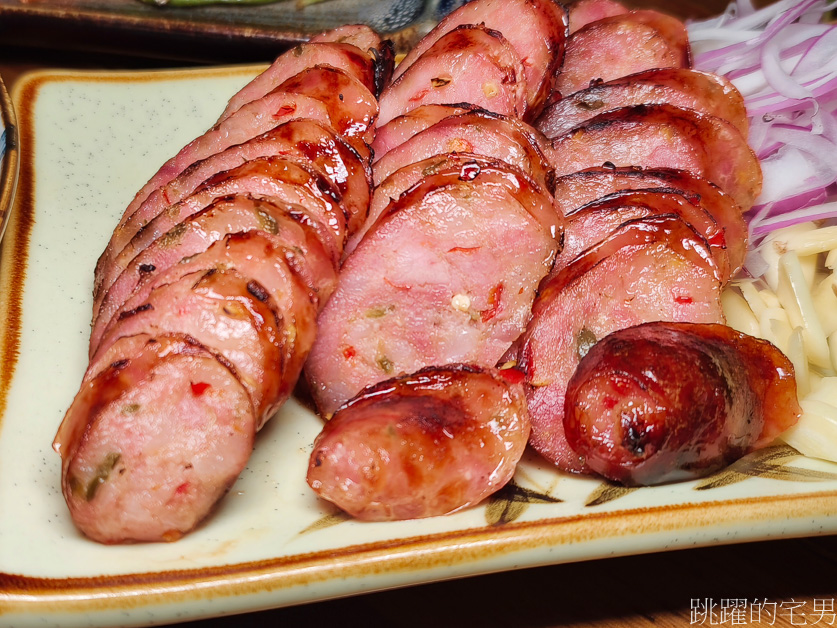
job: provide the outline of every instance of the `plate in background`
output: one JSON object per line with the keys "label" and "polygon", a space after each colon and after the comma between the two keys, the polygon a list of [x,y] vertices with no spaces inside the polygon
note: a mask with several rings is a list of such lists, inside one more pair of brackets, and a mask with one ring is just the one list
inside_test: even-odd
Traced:
{"label": "plate in background", "polygon": [[267,4],[254,4],[253,0],[205,6],[159,6],[135,0],[0,0],[0,43],[16,45],[89,50],[104,50],[146,57],[226,63],[245,61],[270,61],[280,52],[318,32],[348,23],[366,23],[393,40],[401,50],[407,48],[442,15],[461,4],[463,0],[321,0],[313,4],[308,0],[282,0]]}
{"label": "plate in background", "polygon": [[[9,45],[116,52],[151,58],[163,58],[181,61],[227,63],[247,61],[270,61],[280,52],[318,31],[353,22],[367,23],[394,40],[399,51],[405,51],[442,16],[462,4],[464,0],[325,0],[310,5],[307,0],[282,0],[268,4],[254,4],[254,0],[243,0],[210,6],[191,7],[155,6],[136,0],[0,0],[0,42]],[[624,3],[629,7],[659,9],[682,18],[706,18],[721,12],[728,5],[726,0],[629,0]]]}
{"label": "plate in background", "polygon": [[24,148],[17,197],[0,263],[0,427],[0,626],[79,626],[148,625],[265,609],[394,587],[512,569],[672,549],[765,539],[837,533],[837,465],[806,459],[787,448],[767,449],[706,480],[635,490],[617,488],[596,479],[564,476],[530,457],[521,465],[513,483],[485,504],[447,517],[388,523],[364,523],[347,519],[314,496],[305,482],[308,454],[321,422],[300,404],[290,401],[260,434],[252,460],[216,513],[202,527],[176,543],[103,546],[82,538],[71,522],[60,491],[60,459],[49,447],[57,426],[77,390],[86,365],[93,267],[121,213],[136,191],[168,157],[210,125],[233,93],[256,73],[257,68],[214,68],[201,70],[125,73],[39,73],[20,78],[13,93]]}

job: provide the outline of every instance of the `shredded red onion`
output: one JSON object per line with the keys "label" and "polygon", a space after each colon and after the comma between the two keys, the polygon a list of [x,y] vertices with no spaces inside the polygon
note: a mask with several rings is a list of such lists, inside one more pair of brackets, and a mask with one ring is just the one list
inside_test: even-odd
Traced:
{"label": "shredded red onion", "polygon": [[[819,0],[783,0],[757,11],[748,0],[737,0],[719,17],[689,24],[689,33],[695,55],[695,68],[727,76],[744,95],[750,121],[750,143],[761,161],[765,176],[764,190],[748,216],[751,238],[757,239],[776,229],[806,221],[837,219],[837,202],[831,202],[837,178],[837,25],[823,24],[823,16],[837,5]],[[755,254],[749,271],[758,277],[758,258]]]}

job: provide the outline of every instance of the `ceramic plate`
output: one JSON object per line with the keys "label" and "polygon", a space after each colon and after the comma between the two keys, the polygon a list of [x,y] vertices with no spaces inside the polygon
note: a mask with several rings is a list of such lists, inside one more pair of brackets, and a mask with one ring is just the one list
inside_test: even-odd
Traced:
{"label": "ceramic plate", "polygon": [[252,460],[216,513],[194,533],[174,543],[103,547],[82,537],[70,521],[59,487],[60,461],[50,446],[55,431],[86,369],[93,266],[126,204],[161,163],[212,123],[229,97],[256,72],[255,67],[196,71],[129,74],[34,74],[20,80],[13,95],[21,130],[22,160],[17,200],[0,258],[0,308],[4,323],[0,337],[0,609],[0,625],[29,626],[146,625],[275,607],[399,586],[517,568],[696,546],[837,532],[837,465],[805,458],[782,446],[760,452],[703,481],[634,490],[618,488],[594,479],[563,476],[530,458],[521,465],[513,483],[485,504],[451,516],[391,523],[365,523],[349,520],[315,497],[305,483],[306,460],[321,421],[293,400],[261,431]]}

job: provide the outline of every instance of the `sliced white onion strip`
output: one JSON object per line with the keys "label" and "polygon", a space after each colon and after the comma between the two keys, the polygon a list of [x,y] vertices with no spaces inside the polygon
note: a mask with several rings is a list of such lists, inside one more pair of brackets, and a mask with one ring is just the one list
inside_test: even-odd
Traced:
{"label": "sliced white onion strip", "polygon": [[[837,26],[820,23],[824,14],[837,3],[827,4],[821,0],[784,0],[754,12],[749,2],[739,0],[729,6],[722,16],[689,25],[689,32],[695,53],[695,68],[727,75],[744,95],[750,117],[752,146],[763,163],[766,176],[764,190],[753,213],[763,219],[751,225],[751,235],[759,237],[773,228],[809,219],[812,214],[803,213],[780,220],[776,216],[820,201],[826,188],[837,180],[837,117],[834,113],[837,108]],[[766,213],[759,212],[769,205]]]}

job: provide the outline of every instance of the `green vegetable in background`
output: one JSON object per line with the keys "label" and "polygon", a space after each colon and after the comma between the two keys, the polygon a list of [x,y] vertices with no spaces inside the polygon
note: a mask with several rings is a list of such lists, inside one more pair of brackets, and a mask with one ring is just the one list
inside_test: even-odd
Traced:
{"label": "green vegetable in background", "polygon": [[[151,5],[163,7],[167,6],[176,7],[194,7],[223,4],[226,5],[258,5],[276,3],[284,0],[140,0],[140,2]],[[306,6],[323,2],[329,0],[295,0],[296,7],[301,8]]]}

